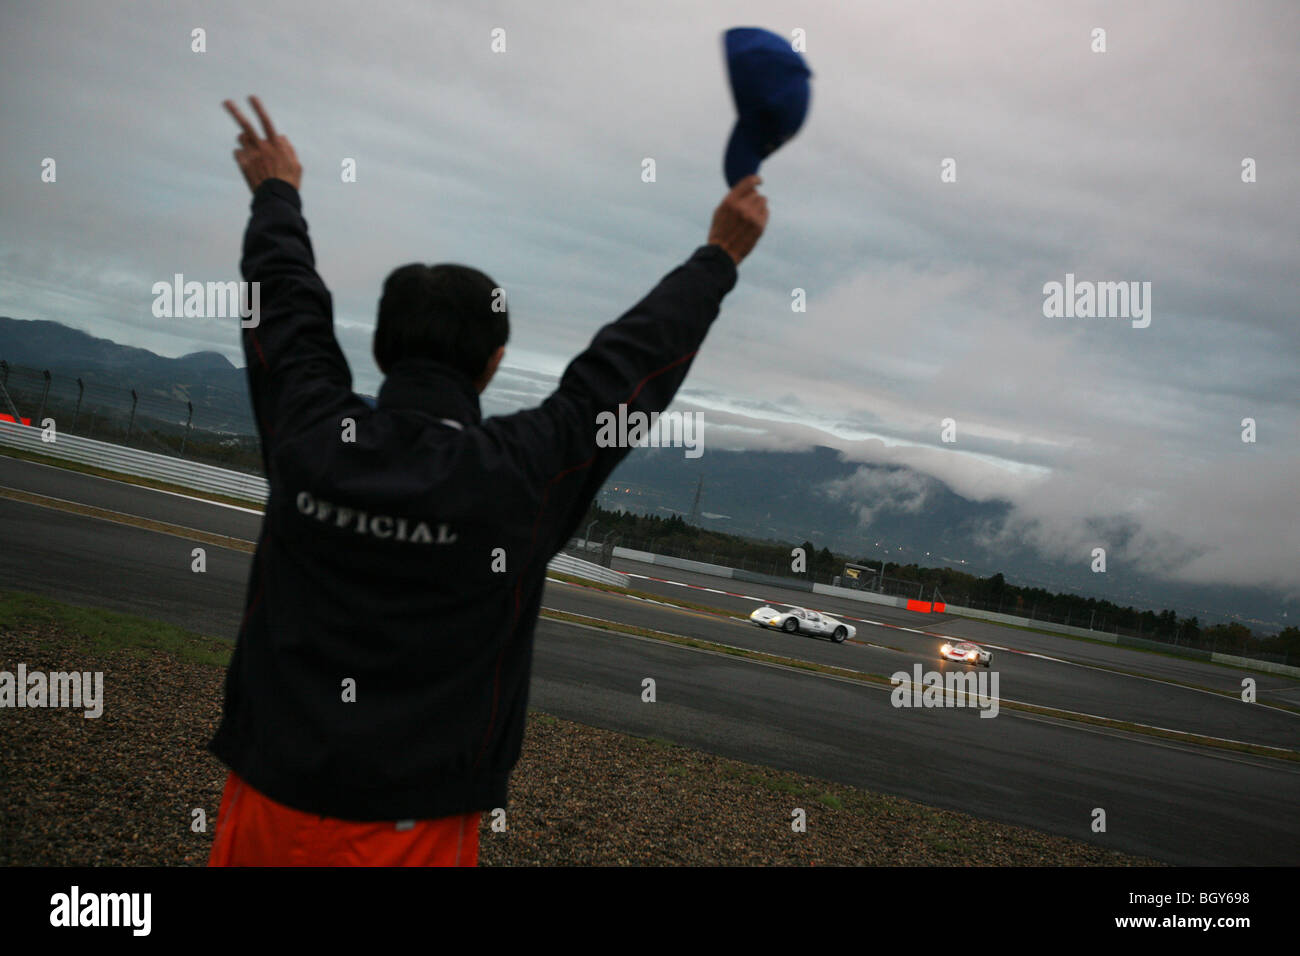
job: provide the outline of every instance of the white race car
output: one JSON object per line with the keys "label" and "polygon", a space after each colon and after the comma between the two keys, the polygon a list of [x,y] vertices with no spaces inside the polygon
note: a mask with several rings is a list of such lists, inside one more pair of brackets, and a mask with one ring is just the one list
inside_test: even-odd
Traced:
{"label": "white race car", "polygon": [[991,652],[983,649],[977,645],[971,643],[964,642],[960,643],[944,643],[940,649],[941,655],[948,660],[991,667]]}
{"label": "white race car", "polygon": [[768,606],[763,606],[752,612],[750,616],[751,622],[760,627],[777,629],[787,633],[801,633],[827,637],[835,643],[842,643],[856,634],[856,628],[827,615],[814,611],[798,607],[791,607],[784,611],[780,611]]}

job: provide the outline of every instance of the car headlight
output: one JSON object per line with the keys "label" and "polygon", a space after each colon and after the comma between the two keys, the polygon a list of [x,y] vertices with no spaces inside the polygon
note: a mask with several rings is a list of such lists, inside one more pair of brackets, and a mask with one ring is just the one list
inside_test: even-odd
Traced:
{"label": "car headlight", "polygon": [[941,647],[941,653],[945,654],[951,652],[951,646],[948,644],[946,644]]}

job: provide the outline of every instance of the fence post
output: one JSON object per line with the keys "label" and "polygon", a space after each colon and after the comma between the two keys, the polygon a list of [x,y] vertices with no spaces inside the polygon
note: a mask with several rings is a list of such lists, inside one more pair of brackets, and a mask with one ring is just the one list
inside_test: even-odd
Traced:
{"label": "fence post", "polygon": [[183,437],[179,455],[182,457],[184,456],[186,444],[191,430],[193,409],[192,402],[187,401],[187,407],[188,411],[186,429],[185,433]]}
{"label": "fence post", "polygon": [[38,427],[43,427],[45,407],[51,382],[51,374],[49,370],[43,370],[44,386],[37,414],[34,420]]}
{"label": "fence post", "polygon": [[131,437],[138,398],[137,391],[131,388],[130,393],[132,397],[132,406],[125,440],[129,443]]}
{"label": "fence post", "polygon": [[81,378],[77,378],[76,381],[79,388],[79,392],[74,414],[73,422],[70,431],[75,431],[77,425],[84,392],[84,384]]}
{"label": "fence post", "polygon": [[2,399],[5,407],[13,417],[16,424],[22,425],[22,415],[15,405],[6,387],[8,374],[8,363],[0,360],[0,366],[3,370],[3,380],[0,380],[0,399]]}

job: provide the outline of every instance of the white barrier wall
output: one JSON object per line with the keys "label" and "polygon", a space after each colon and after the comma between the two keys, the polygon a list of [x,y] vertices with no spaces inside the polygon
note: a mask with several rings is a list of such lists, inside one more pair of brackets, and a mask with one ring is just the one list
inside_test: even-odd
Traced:
{"label": "white barrier wall", "polygon": [[613,556],[643,563],[647,563],[651,564],[655,563],[656,555],[652,553],[615,546],[612,550]]}
{"label": "white barrier wall", "polygon": [[811,589],[814,593],[845,598],[858,601],[894,607],[907,608],[907,599],[830,585],[820,584],[814,584]]}
{"label": "white barrier wall", "polygon": [[1088,638],[1113,644],[1117,642],[1116,635],[1112,633],[1036,620],[950,604],[946,604],[946,612],[968,617],[1021,627],[1034,627],[1059,633]]}
{"label": "white barrier wall", "polygon": [[1232,665],[1255,670],[1289,676],[1300,677],[1300,667],[1292,666],[1274,662],[1264,661],[1217,653],[1213,653],[1210,658],[1212,662]]}
{"label": "white barrier wall", "polygon": [[734,578],[735,569],[707,563],[655,554],[616,546],[612,549],[614,557],[684,570],[726,578]]}

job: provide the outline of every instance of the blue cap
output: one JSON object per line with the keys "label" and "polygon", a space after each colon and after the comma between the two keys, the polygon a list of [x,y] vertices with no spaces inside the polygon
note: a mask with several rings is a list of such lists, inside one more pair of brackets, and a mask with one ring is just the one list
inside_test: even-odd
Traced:
{"label": "blue cap", "polygon": [[789,41],[769,31],[756,28],[733,28],[725,32],[724,39],[730,84],[739,117],[725,152],[724,171],[729,186],[757,171],[761,162],[795,134],[803,124],[809,105],[811,72]]}

